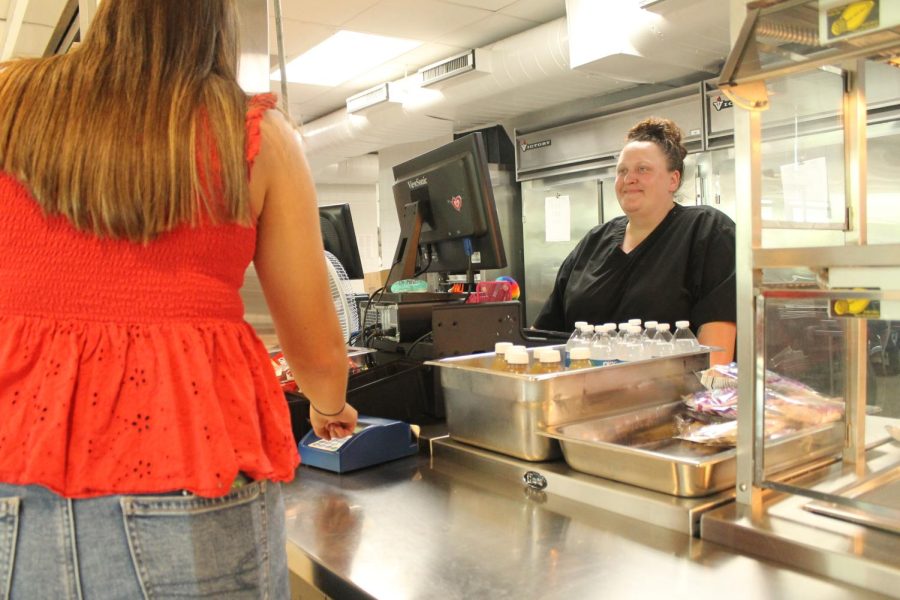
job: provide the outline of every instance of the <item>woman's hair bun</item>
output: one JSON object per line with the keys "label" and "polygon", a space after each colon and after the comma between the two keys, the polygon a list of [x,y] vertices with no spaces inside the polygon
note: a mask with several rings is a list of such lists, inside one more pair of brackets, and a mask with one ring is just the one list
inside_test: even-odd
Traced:
{"label": "woman's hair bun", "polygon": [[670,167],[680,171],[683,170],[682,164],[684,158],[687,154],[687,150],[681,142],[682,136],[680,128],[670,119],[655,117],[648,117],[630,128],[626,137],[626,142],[639,141],[647,141],[656,143],[661,147],[670,160]]}

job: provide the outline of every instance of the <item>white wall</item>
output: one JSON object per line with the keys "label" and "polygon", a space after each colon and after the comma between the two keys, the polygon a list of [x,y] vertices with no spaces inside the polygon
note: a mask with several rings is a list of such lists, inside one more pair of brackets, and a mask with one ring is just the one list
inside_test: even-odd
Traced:
{"label": "white wall", "polygon": [[316,189],[319,206],[349,203],[363,268],[365,273],[380,270],[381,258],[379,247],[378,220],[379,188],[377,184],[317,184]]}
{"label": "white wall", "polygon": [[394,146],[381,150],[378,155],[379,161],[378,185],[379,213],[381,232],[381,269],[390,268],[400,233],[399,219],[394,202],[392,189],[393,181],[392,167],[396,165],[452,141],[452,135],[445,135],[423,142],[419,142]]}

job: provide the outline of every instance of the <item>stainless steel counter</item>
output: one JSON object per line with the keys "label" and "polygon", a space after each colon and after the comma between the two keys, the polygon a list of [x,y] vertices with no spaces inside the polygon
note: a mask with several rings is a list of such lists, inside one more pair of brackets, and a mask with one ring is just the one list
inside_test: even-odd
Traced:
{"label": "stainless steel counter", "polygon": [[871,593],[734,552],[716,544],[615,514],[551,494],[528,492],[520,485],[429,457],[423,454],[343,476],[301,466],[294,482],[285,487],[289,557],[292,570],[333,598],[541,598],[650,598],[722,599],[812,597],[818,599],[879,597]]}
{"label": "stainless steel counter", "polygon": [[[780,562],[870,589],[883,590],[894,597],[900,597],[900,534],[813,513],[803,509],[811,500],[803,496],[771,492],[764,499],[762,508],[758,513],[733,503],[703,514],[701,529],[702,537],[746,553],[762,552]],[[820,492],[833,491],[859,479],[854,466],[837,463],[791,482],[795,485]],[[900,462],[900,442],[890,442],[868,449],[864,468],[867,472],[876,473],[885,469],[895,469]],[[877,429],[867,427],[867,433],[877,433]],[[870,421],[879,422],[877,418],[868,417]]]}

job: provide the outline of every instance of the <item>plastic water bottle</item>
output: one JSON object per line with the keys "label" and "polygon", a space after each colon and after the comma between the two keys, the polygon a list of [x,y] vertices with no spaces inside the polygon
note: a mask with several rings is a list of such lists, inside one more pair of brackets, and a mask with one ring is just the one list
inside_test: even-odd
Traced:
{"label": "plastic water bottle", "polygon": [[626,338],[627,360],[632,361],[640,360],[644,358],[643,349],[642,330],[640,325],[629,325],[628,333]]}
{"label": "plastic water bottle", "polygon": [[497,342],[495,345],[495,356],[491,368],[494,370],[506,370],[506,366],[505,353],[514,345],[509,342]]}
{"label": "plastic water bottle", "polygon": [[574,348],[579,347],[589,347],[590,339],[588,332],[588,328],[593,332],[593,327],[582,321],[576,323],[576,327],[566,344],[565,365],[569,366],[571,362],[571,353]]}
{"label": "plastic water bottle", "polygon": [[653,336],[655,335],[658,322],[650,320],[645,322],[645,328],[642,334],[643,341],[646,346],[648,343],[652,343]]}
{"label": "plastic water bottle", "polygon": [[608,327],[605,325],[596,325],[590,348],[590,361],[593,366],[605,366],[614,362],[613,351],[612,346],[608,332]]}
{"label": "plastic water bottle", "polygon": [[653,356],[669,356],[674,354],[674,350],[672,334],[669,331],[671,326],[667,323],[657,323],[656,332],[653,338]]}
{"label": "plastic water bottle", "polygon": [[567,341],[565,345],[565,354],[563,358],[565,366],[569,366],[571,358],[570,356],[572,349],[579,345],[579,341],[582,335],[580,325],[582,323],[587,324],[584,322],[577,322],[575,328]]}
{"label": "plastic water bottle", "polygon": [[675,353],[679,354],[693,351],[699,347],[699,343],[690,329],[690,324],[688,320],[676,321],[676,330],[673,336],[673,341]]}

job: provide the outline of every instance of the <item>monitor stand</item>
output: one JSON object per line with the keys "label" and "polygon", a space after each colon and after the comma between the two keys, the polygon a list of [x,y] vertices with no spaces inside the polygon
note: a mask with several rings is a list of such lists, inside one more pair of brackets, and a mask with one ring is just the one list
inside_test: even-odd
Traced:
{"label": "monitor stand", "polygon": [[412,278],[416,273],[416,261],[418,253],[419,242],[423,223],[423,211],[419,202],[411,202],[404,205],[400,221],[401,231],[393,262],[395,266],[400,265],[400,270],[398,274],[394,275],[396,269],[392,268],[385,286],[389,290],[391,285],[400,280]]}

